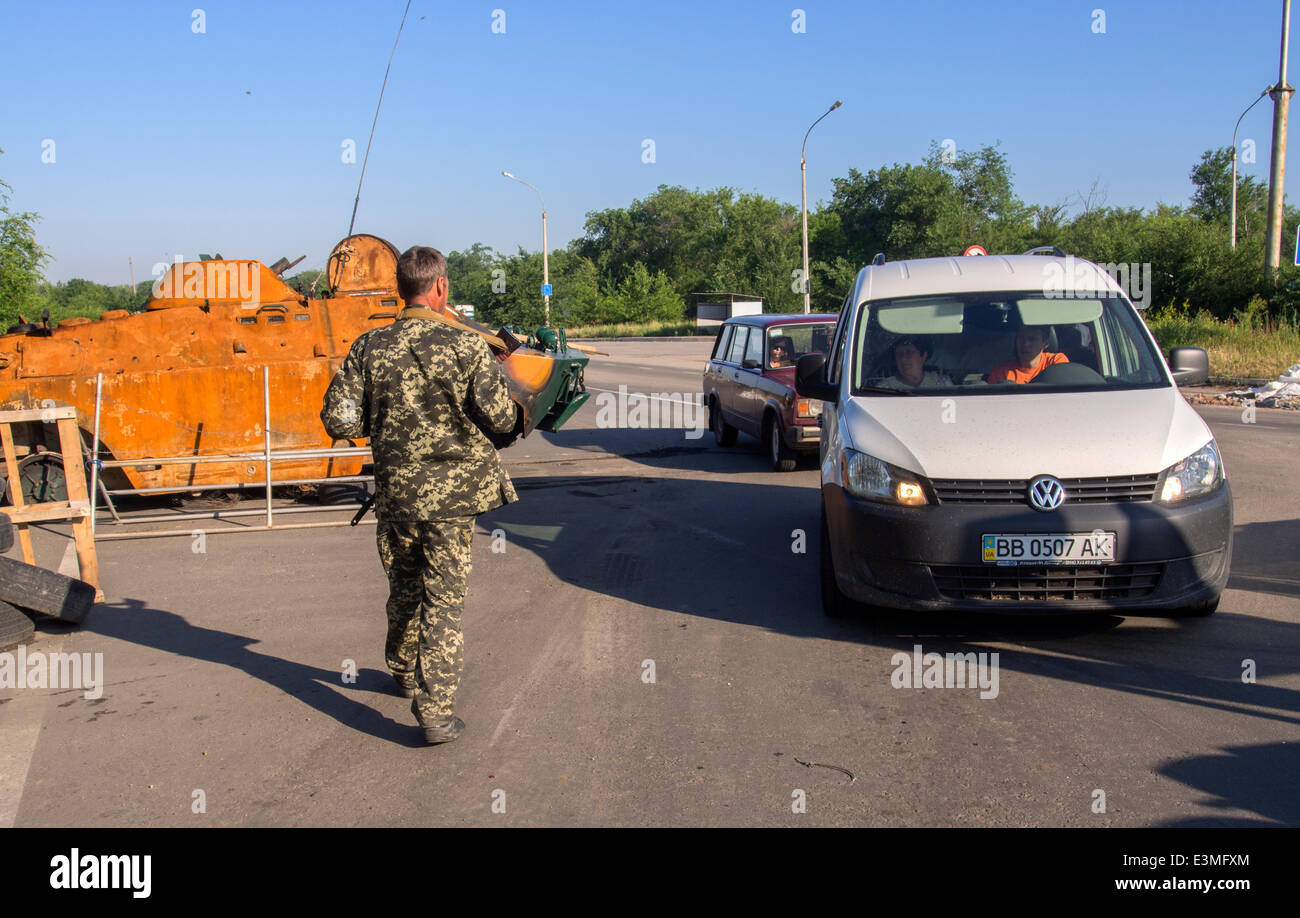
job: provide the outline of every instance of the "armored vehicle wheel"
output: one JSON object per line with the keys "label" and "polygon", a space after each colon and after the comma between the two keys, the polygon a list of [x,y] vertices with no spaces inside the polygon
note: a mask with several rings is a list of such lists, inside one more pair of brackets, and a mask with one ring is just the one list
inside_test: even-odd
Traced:
{"label": "armored vehicle wheel", "polygon": [[94,604],[95,588],[88,583],[12,559],[0,557],[0,601],[10,603],[22,609],[49,615],[73,623],[80,623]]}
{"label": "armored vehicle wheel", "polygon": [[242,502],[243,498],[243,491],[236,489],[231,490],[195,492],[181,496],[175,499],[181,509],[197,511],[226,509]]}
{"label": "armored vehicle wheel", "polygon": [[24,501],[30,504],[68,500],[67,490],[61,454],[46,452],[28,456],[20,461],[18,468],[18,479],[21,486]]}
{"label": "armored vehicle wheel", "polygon": [[0,601],[0,651],[28,640],[34,633],[34,622],[15,607]]}
{"label": "armored vehicle wheel", "polygon": [[370,497],[370,490],[365,482],[357,483],[320,483],[316,489],[316,501],[322,505],[342,505],[362,503]]}

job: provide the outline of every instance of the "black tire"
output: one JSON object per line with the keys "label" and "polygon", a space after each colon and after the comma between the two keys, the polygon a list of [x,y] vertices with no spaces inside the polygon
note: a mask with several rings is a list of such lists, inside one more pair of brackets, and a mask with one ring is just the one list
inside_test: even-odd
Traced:
{"label": "black tire", "polygon": [[68,500],[67,487],[61,454],[46,452],[28,456],[19,462],[16,485],[21,487],[25,503],[32,504]]}
{"label": "black tire", "polygon": [[328,506],[364,503],[370,496],[370,491],[365,482],[356,483],[322,483],[316,486],[316,500],[319,504]]}
{"label": "black tire", "polygon": [[1191,607],[1175,610],[1170,613],[1170,617],[1177,618],[1201,618],[1208,617],[1216,612],[1220,603],[1220,597],[1216,596],[1214,599]]}
{"label": "black tire", "polygon": [[723,421],[720,407],[715,398],[710,400],[710,428],[714,435],[716,444],[721,447],[731,447],[735,445],[739,430]]}
{"label": "black tire", "polygon": [[24,642],[31,638],[34,633],[34,622],[15,607],[0,601],[0,649],[5,649]]}
{"label": "black tire", "polygon": [[859,611],[859,605],[841,592],[837,584],[824,503],[820,515],[819,540],[819,574],[821,603],[823,611],[828,617],[839,619],[850,617]]}
{"label": "black tire", "polygon": [[[207,511],[214,510],[218,511],[233,507],[241,503],[244,498],[244,492],[238,488],[229,490],[215,490],[184,494],[173,498],[174,504],[184,511]],[[257,492],[264,495],[264,489]]]}
{"label": "black tire", "polygon": [[766,437],[769,457],[773,470],[777,472],[788,472],[794,470],[796,463],[795,453],[785,443],[781,431],[779,420],[769,413],[766,428]]}
{"label": "black tire", "polygon": [[88,583],[12,559],[0,557],[0,601],[9,603],[22,609],[47,615],[74,623],[80,623],[94,604],[96,589]]}
{"label": "black tire", "polygon": [[0,510],[0,554],[7,551],[14,545],[14,531],[12,523],[8,515]]}

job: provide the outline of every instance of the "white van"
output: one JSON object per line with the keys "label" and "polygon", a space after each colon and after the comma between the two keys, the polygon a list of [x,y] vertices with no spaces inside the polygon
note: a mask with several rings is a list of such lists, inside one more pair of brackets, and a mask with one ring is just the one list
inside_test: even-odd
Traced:
{"label": "white van", "polygon": [[1229,577],[1233,500],[1210,428],[1181,396],[1156,343],[1123,290],[1094,264],[1059,254],[918,259],[886,263],[882,255],[860,272],[840,314],[831,353],[798,360],[798,394],[821,400],[821,590],[826,613],[842,616],[858,603],[897,608],[1037,612],[1130,611],[1176,616],[1212,614]]}

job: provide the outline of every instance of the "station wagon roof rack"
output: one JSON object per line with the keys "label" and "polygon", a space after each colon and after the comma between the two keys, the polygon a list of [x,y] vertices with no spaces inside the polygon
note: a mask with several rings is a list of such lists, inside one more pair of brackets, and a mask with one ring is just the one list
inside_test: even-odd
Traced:
{"label": "station wagon roof rack", "polygon": [[1025,255],[1036,255],[1047,254],[1062,258],[1067,257],[1067,253],[1063,249],[1058,246],[1050,245],[1044,245],[1035,247],[1023,253]]}

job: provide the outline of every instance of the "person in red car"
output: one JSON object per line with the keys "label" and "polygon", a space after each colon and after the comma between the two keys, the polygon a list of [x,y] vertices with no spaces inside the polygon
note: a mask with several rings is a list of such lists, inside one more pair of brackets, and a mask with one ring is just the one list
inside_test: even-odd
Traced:
{"label": "person in red car", "polygon": [[793,366],[793,344],[789,336],[781,336],[771,338],[769,352],[769,366],[773,368]]}
{"label": "person in red car", "polygon": [[1016,358],[993,367],[988,378],[989,383],[1010,382],[1021,384],[1030,382],[1047,367],[1070,362],[1066,354],[1044,351],[1050,340],[1050,329],[1045,326],[1032,326],[1024,325],[1016,332]]}

